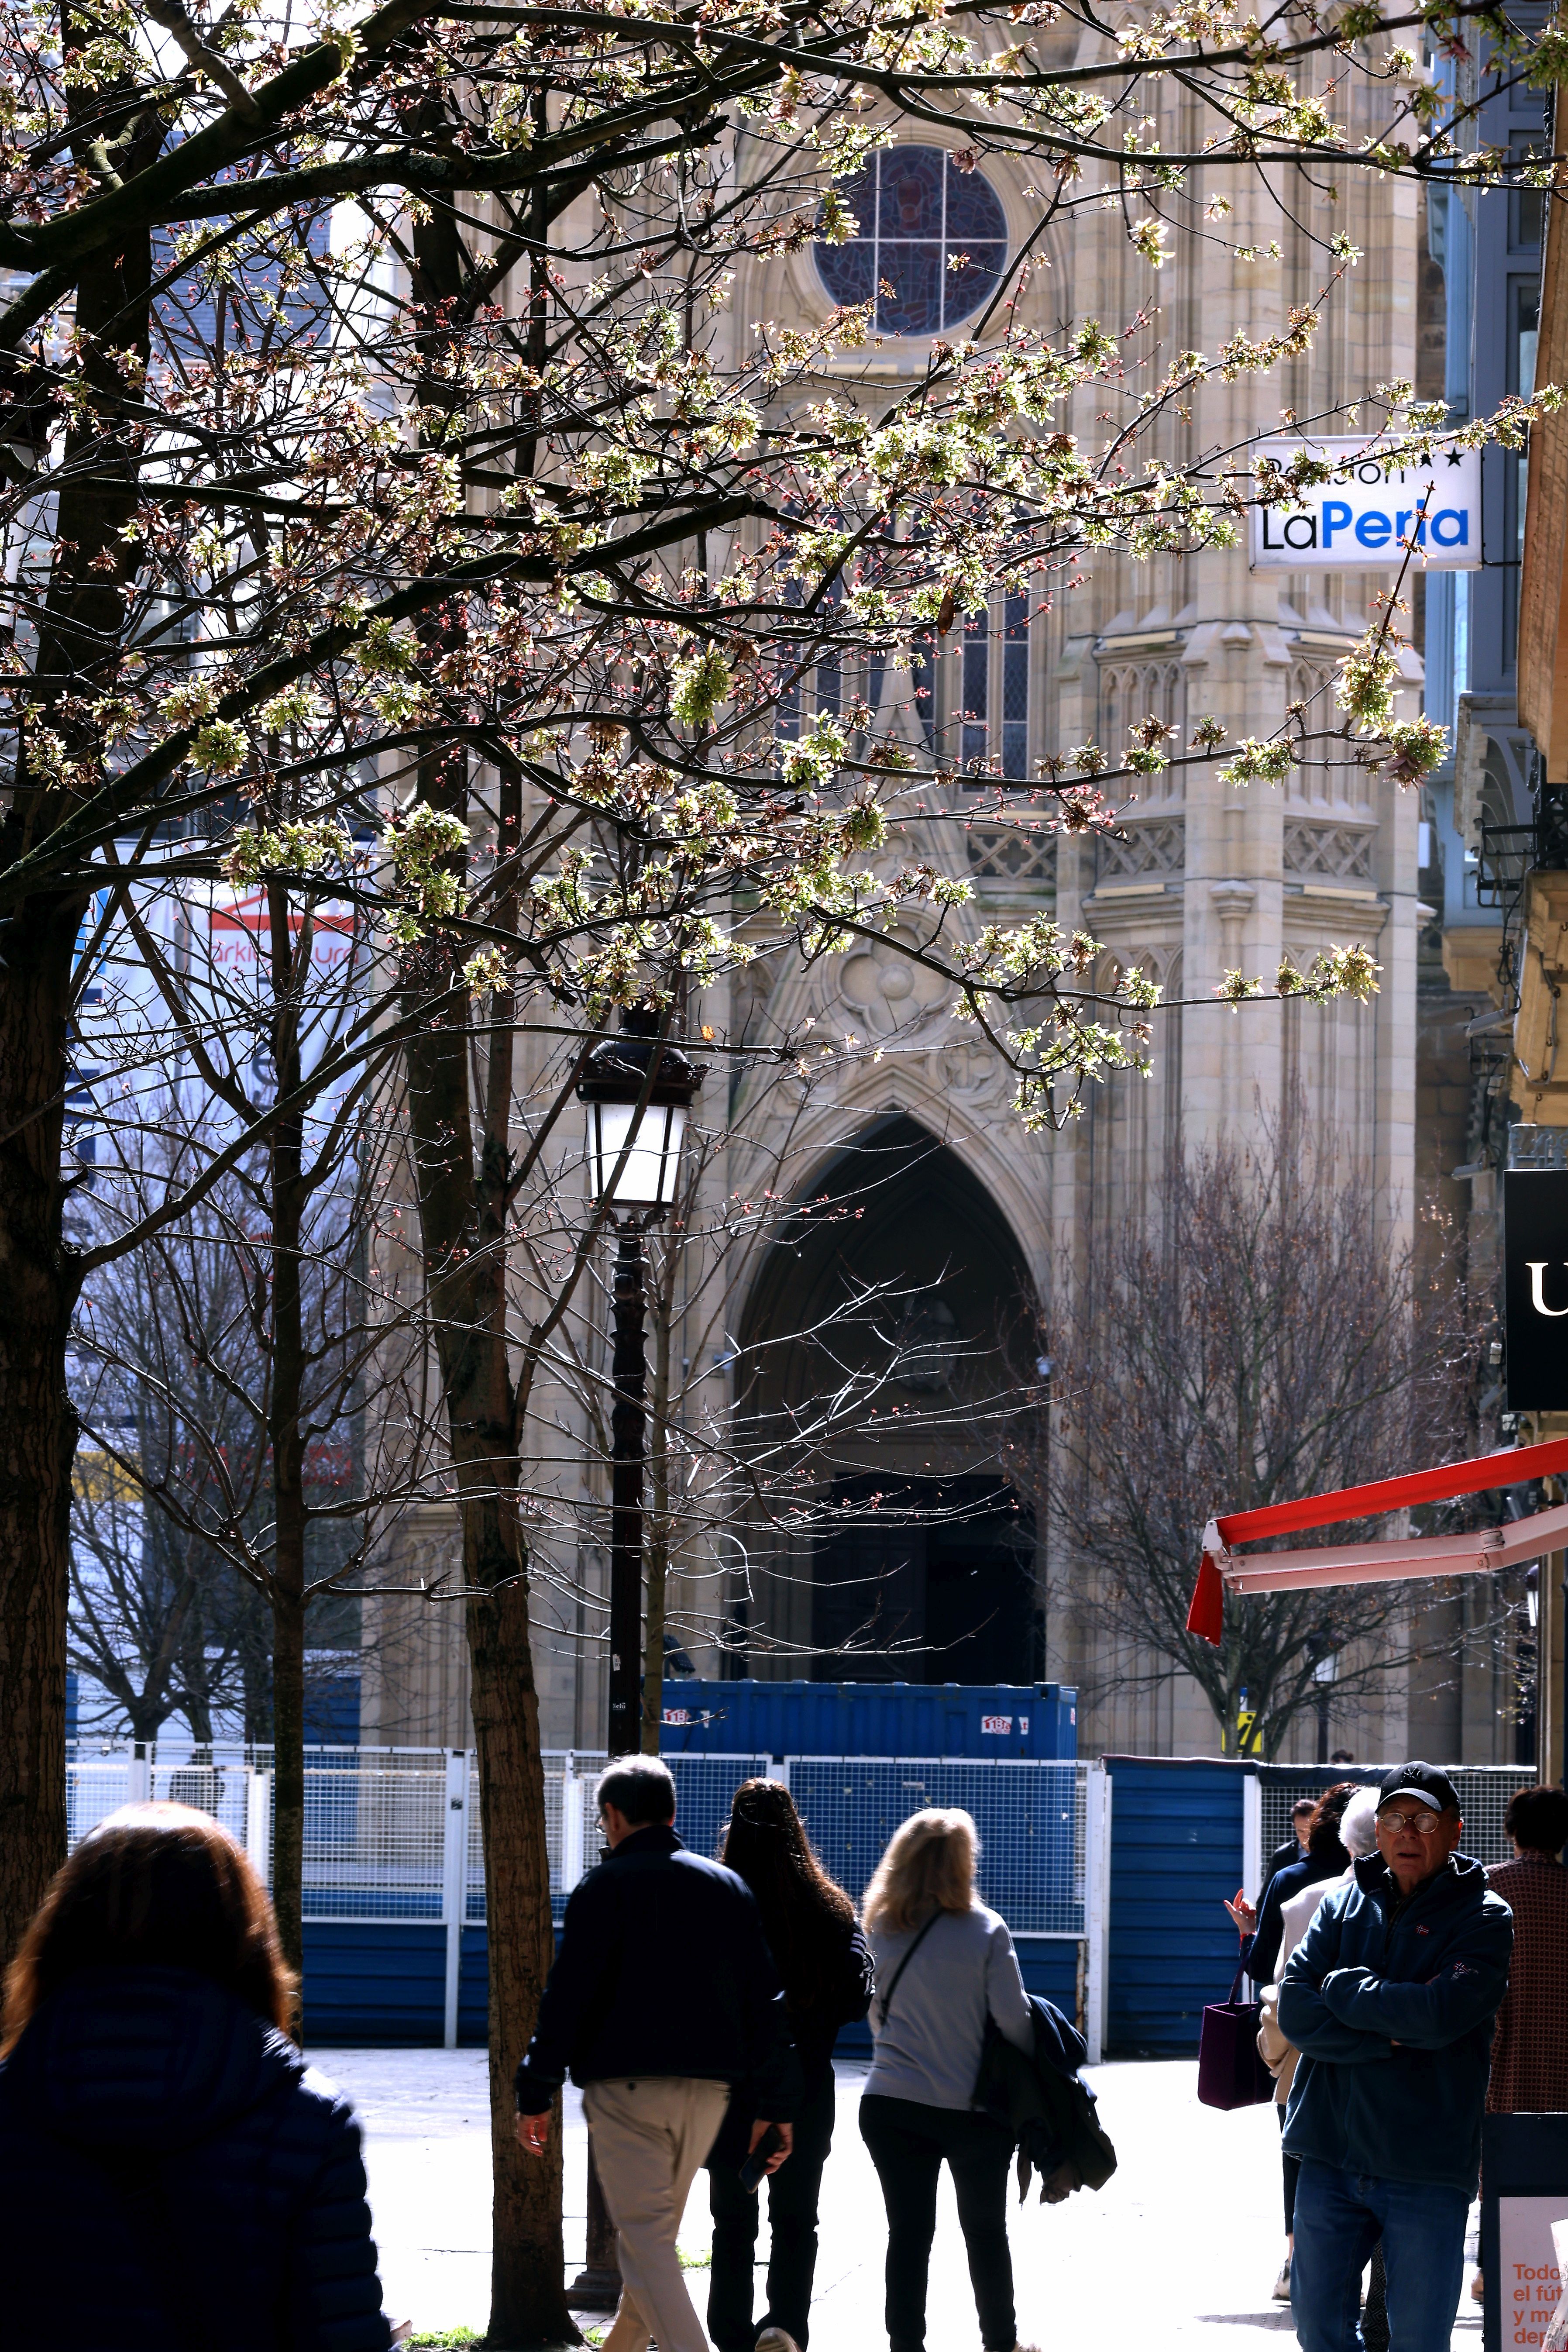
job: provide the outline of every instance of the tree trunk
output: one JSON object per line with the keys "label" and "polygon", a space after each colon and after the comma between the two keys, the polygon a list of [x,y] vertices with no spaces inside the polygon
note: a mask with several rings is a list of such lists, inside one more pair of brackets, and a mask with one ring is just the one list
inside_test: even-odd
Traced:
{"label": "tree trunk", "polygon": [[562,2156],[559,2105],[556,2105],[546,2157],[526,2157],[516,2143],[514,2084],[554,1955],[541,1756],[528,1617],[528,1591],[494,1505],[477,1498],[465,1510],[464,1562],[469,1582],[505,1588],[467,1604],[467,1626],[485,1855],[489,1969],[488,2031],[495,2211],[489,2344],[506,2347],[575,2342],[578,2335],[565,2303],[561,2213]]}
{"label": "tree trunk", "polygon": [[274,1764],[275,1820],[272,1843],[273,1898],[285,1961],[302,1979],[293,2023],[297,2040],[303,2035],[303,1955],[301,1906],[304,1809],[303,1703],[305,1612],[298,1596],[276,1571],[272,1580]]}
{"label": "tree trunk", "polygon": [[[274,1622],[273,1670],[276,1809],[273,1844],[273,1897],[285,1958],[300,1981],[294,2030],[304,2042],[302,1893],[304,1809],[304,1664],[306,1594],[306,1527],[302,1412],[305,1370],[301,1265],[303,1129],[301,1114],[279,1120],[273,1133],[270,1158],[270,1234],[271,1355],[268,1426],[275,1529],[270,1584]],[[268,885],[274,1064],[280,1094],[293,1094],[301,1083],[287,889],[277,881]]]}
{"label": "tree trunk", "polygon": [[[61,1165],[74,941],[88,899],[85,893],[27,899],[0,930],[0,1966],[6,1962],[66,1852],[65,1726],[70,1483],[78,1425],[66,1386],[66,1353],[79,1278],[64,1239]],[[86,401],[68,433],[56,521],[56,562],[38,642],[37,669],[84,697],[105,690],[118,670],[126,589],[137,558],[122,530],[136,512],[137,431],[122,424],[127,382],[110,349],[148,359],[152,244],[146,229],[131,229],[119,253],[107,250],[81,272],[74,308]],[[57,793],[31,778],[23,732],[11,805],[0,825],[0,867],[36,846],[61,814]],[[73,755],[92,761],[99,749],[80,702],[40,711],[41,722],[57,727]],[[83,81],[71,99],[72,114],[100,136],[110,93]],[[62,47],[73,50],[89,37],[72,13],[61,16]],[[132,144],[128,163],[150,160],[144,138]],[[162,126],[152,117],[153,152]]]}
{"label": "tree trunk", "polygon": [[[434,1001],[428,948],[410,1003],[422,1008],[422,1028],[406,1051],[409,1114],[429,1301],[458,1493],[486,1890],[489,2071],[494,2196],[491,2313],[487,2343],[502,2348],[580,2342],[565,2300],[560,2110],[556,2103],[546,2156],[528,2158],[516,2143],[514,2075],[532,2032],[554,1948],[537,1698],[531,1653],[527,1550],[517,1509],[517,1396],[507,1353],[506,1270],[513,1001],[505,988],[492,996],[481,1133],[476,1136],[466,992],[455,970],[444,999]],[[422,776],[422,795],[436,807],[467,807],[462,779],[430,762]],[[517,779],[506,777],[501,796],[504,839],[517,807]],[[509,921],[504,898],[491,917],[499,929]]]}
{"label": "tree trunk", "polygon": [[6,970],[0,995],[0,1963],[8,1959],[66,1853],[65,1725],[71,1470],[78,1427],[64,1377],[67,1342],[78,1286],[73,1255],[62,1244],[60,1160],[71,949],[78,917],[74,907],[30,908],[0,935]]}

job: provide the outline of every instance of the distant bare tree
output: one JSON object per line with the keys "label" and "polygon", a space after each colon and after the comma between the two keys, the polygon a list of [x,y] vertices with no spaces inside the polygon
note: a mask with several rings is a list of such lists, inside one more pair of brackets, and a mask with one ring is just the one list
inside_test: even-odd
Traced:
{"label": "distant bare tree", "polygon": [[[90,1729],[127,1728],[136,1741],[153,1741],[172,1717],[183,1716],[196,1741],[212,1742],[214,1713],[240,1706],[250,1740],[271,1737],[270,1679],[250,1670],[271,1648],[265,1603],[203,1536],[147,1501],[140,1478],[89,1439],[79,1445],[73,1473],[71,1602],[68,1638],[70,1664],[106,1693],[111,1711]],[[82,1418],[156,1481],[177,1458],[186,1480],[204,1458],[183,1438],[185,1424],[215,1432],[219,1458],[232,1460],[250,1444],[227,1387],[208,1369],[222,1339],[230,1378],[239,1370],[232,1329],[241,1300],[234,1279],[225,1302],[220,1279],[201,1294],[211,1328],[195,1347],[156,1350],[167,1383],[150,1376],[152,1335],[170,1303],[146,1253],[100,1268],[88,1300],[96,1346],[74,1366]],[[209,1496],[209,1516],[223,1517],[220,1496]]]}
{"label": "distant bare tree", "polygon": [[[1186,1622],[1206,1520],[1217,1510],[1241,1512],[1357,1484],[1466,1452],[1474,1431],[1474,1378],[1491,1317],[1439,1253],[1388,1244],[1367,1172],[1315,1144],[1299,1110],[1268,1125],[1254,1146],[1225,1141],[1167,1165],[1145,1220],[1113,1233],[1083,1282],[1062,1281],[1042,1337],[1050,1373],[1009,1451],[1014,1482],[1043,1507],[1054,1558],[1083,1574],[1082,1609],[1122,1651],[1153,1654],[1159,1680],[1179,1668],[1198,1682],[1234,1751],[1244,1692],[1256,1743],[1272,1758],[1296,1716],[1318,1704],[1332,1660],[1336,1702],[1374,1692],[1409,1660],[1396,1627],[1429,1587],[1401,1584],[1228,1599],[1219,1649],[1188,1633]],[[1423,1532],[1462,1523],[1453,1504],[1420,1515]],[[1118,1674],[1120,1685],[1149,1676],[1134,1666]]]}

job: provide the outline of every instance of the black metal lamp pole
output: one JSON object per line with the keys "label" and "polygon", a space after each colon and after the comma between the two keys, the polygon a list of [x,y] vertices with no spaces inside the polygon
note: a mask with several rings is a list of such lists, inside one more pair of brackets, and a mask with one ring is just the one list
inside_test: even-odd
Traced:
{"label": "black metal lamp pole", "polygon": [[635,1212],[621,1218],[613,1293],[613,1321],[608,1724],[608,1746],[611,1756],[632,1753],[641,1742],[642,1601],[646,1374],[643,1232],[663,1211],[655,1206],[641,1218]]}
{"label": "black metal lamp pole", "polygon": [[[608,1745],[611,1756],[630,1754],[640,1746],[643,1504],[646,1405],[644,1232],[661,1215],[672,1193],[685,1116],[702,1076],[678,1049],[657,1040],[657,1017],[634,1012],[623,1015],[623,1034],[594,1049],[579,1091],[588,1109],[588,1162],[595,1195],[611,1202],[619,1234],[613,1294]],[[568,2300],[579,2309],[613,2309],[622,2289],[615,2233],[606,2208],[590,2146],[587,2180],[586,2265],[568,2291]]]}

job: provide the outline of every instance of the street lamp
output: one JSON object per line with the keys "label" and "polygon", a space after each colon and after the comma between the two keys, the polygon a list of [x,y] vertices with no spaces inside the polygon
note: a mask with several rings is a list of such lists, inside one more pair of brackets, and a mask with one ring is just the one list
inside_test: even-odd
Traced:
{"label": "street lamp", "polygon": [[[590,1054],[578,1091],[586,1113],[586,1157],[591,1191],[620,1232],[614,1281],[608,1749],[612,1756],[633,1752],[640,1747],[642,1632],[643,1500],[645,1441],[644,1233],[664,1213],[674,1196],[686,1115],[703,1074],[679,1049],[658,1038],[659,1016],[633,1010],[623,1013],[622,1030]],[[576,2308],[614,2309],[622,2294],[616,2239],[603,2200],[591,2147],[588,2156],[586,2264],[568,2292]]]}
{"label": "street lamp", "polygon": [[599,1045],[589,1056],[577,1094],[585,1106],[590,1189],[620,1229],[614,1286],[612,1382],[608,1748],[612,1756],[634,1752],[640,1745],[642,1639],[643,1502],[645,1437],[644,1234],[673,1200],[686,1117],[703,1074],[679,1049],[658,1036],[659,1015],[635,1010],[623,1013],[621,1033]]}

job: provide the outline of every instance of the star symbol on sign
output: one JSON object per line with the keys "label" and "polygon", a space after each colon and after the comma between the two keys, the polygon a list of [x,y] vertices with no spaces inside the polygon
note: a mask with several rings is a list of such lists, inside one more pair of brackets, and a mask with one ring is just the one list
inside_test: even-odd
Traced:
{"label": "star symbol on sign", "polygon": [[1458,467],[1461,463],[1461,453],[1456,450],[1447,453],[1447,462],[1450,467]]}

